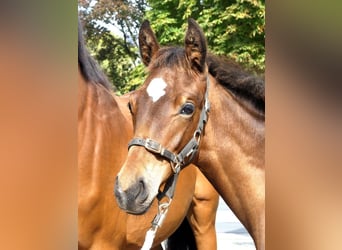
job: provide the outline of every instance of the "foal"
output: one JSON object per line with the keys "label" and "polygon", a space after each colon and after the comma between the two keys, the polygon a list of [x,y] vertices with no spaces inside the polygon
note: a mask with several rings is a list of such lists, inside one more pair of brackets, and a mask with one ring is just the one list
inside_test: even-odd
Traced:
{"label": "foal", "polygon": [[[141,56],[149,72],[144,84],[138,91],[131,95],[129,104],[133,119],[134,131],[134,138],[130,143],[130,149],[126,160],[117,177],[116,186],[116,195],[120,206],[137,212],[146,210],[158,193],[159,187],[172,176],[187,169],[186,165],[192,162],[198,166],[244,225],[254,240],[258,250],[265,249],[265,182],[264,149],[265,144],[264,82],[252,75],[247,73],[236,65],[207,54],[206,38],[195,20],[189,19],[184,48],[180,47],[168,47],[160,48],[155,36],[146,20],[141,27],[139,38]],[[131,200],[132,193],[137,199]]]}

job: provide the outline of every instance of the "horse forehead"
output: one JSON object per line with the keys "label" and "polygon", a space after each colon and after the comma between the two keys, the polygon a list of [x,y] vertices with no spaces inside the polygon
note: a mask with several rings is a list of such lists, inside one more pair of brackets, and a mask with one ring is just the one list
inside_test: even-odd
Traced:
{"label": "horse forehead", "polygon": [[156,77],[151,80],[146,89],[146,91],[148,95],[152,100],[154,102],[158,101],[160,98],[166,94],[166,90],[167,84],[164,79],[160,77]]}

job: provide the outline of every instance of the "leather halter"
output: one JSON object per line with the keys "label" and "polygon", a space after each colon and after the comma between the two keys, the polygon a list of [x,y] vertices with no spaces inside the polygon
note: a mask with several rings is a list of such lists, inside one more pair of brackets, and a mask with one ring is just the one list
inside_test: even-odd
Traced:
{"label": "leather halter", "polygon": [[142,138],[135,138],[130,141],[128,145],[128,149],[132,146],[141,146],[150,152],[157,154],[170,161],[172,169],[174,173],[174,177],[169,179],[162,194],[167,196],[172,200],[174,191],[177,178],[181,168],[191,163],[198,150],[201,136],[204,126],[208,119],[208,114],[210,110],[210,105],[208,96],[209,86],[209,76],[207,76],[206,87],[206,91],[204,96],[205,100],[204,106],[201,111],[200,117],[197,128],[194,133],[193,136],[187,144],[183,148],[178,154],[173,153],[164,147],[156,141],[149,138],[144,139]]}

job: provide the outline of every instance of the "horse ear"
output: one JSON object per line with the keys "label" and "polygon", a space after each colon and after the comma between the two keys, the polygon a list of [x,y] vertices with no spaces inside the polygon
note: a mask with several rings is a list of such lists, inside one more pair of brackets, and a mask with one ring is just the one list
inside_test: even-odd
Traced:
{"label": "horse ear", "polygon": [[150,25],[149,21],[145,20],[142,24],[139,33],[139,43],[140,53],[142,60],[146,67],[147,66],[148,66],[152,58],[159,49],[159,45],[154,33],[151,28]]}
{"label": "horse ear", "polygon": [[206,55],[207,51],[207,46],[205,37],[202,30],[196,22],[196,21],[190,18],[188,20],[188,29],[185,38],[185,48],[186,54],[193,67],[194,68],[200,72],[203,72],[205,68]]}

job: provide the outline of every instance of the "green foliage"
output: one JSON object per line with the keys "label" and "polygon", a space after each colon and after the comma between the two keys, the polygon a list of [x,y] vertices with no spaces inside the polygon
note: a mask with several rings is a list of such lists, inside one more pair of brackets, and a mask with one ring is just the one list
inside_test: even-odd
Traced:
{"label": "green foliage", "polygon": [[[139,59],[137,44],[138,30],[143,19],[148,19],[161,45],[182,44],[187,25],[187,20],[190,16],[195,19],[203,29],[207,39],[209,50],[215,54],[228,56],[244,66],[258,73],[263,73],[265,69],[265,0],[167,0],[163,1],[157,0],[121,0],[117,1],[105,0],[98,0],[93,7],[89,7],[91,0],[83,0],[79,3],[83,8],[82,15],[87,24],[87,37],[88,45],[96,59],[101,60],[101,65],[117,89],[119,95],[135,89],[142,84],[145,75],[144,68]],[[122,32],[122,37],[115,36],[97,22],[99,21],[113,24]]]}
{"label": "green foliage", "polygon": [[122,94],[127,93],[136,89],[143,84],[145,77],[145,66],[141,63],[139,64],[129,72],[129,82],[119,91],[121,92],[117,92],[118,95]]}
{"label": "green foliage", "polygon": [[258,0],[238,0],[234,1],[230,0],[226,1],[222,0],[187,0],[169,1],[149,0],[148,3],[152,8],[146,12],[146,16],[151,22],[152,28],[155,30],[161,44],[181,44],[183,41],[188,18],[191,17],[195,19],[203,29],[206,36],[210,51],[216,54],[228,56],[248,68],[257,72],[264,72],[265,68],[265,5],[264,1]]}
{"label": "green foliage", "polygon": [[[115,88],[118,96],[134,89],[142,82],[143,73],[138,69],[143,67],[139,65],[139,58],[137,40],[137,36],[146,5],[144,0],[133,1],[117,0],[119,1],[103,0],[99,0],[95,2],[91,0],[79,0],[80,17],[85,25],[87,45],[91,53],[100,64]],[[111,33],[105,25],[109,24],[122,34],[120,35]]]}

